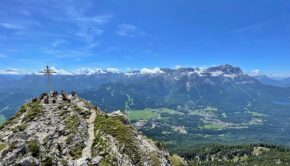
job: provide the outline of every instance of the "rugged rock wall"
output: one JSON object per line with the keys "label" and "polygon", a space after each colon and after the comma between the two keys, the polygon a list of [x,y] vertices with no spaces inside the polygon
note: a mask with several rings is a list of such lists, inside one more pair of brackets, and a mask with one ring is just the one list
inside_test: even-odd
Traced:
{"label": "rugged rock wall", "polygon": [[170,156],[162,147],[159,143],[155,143],[139,133],[129,123],[125,115],[121,111],[108,114],[103,113],[96,107],[78,97],[74,93],[67,95],[64,93],[59,94],[55,92],[50,94],[43,94],[40,98],[36,98],[23,105],[17,114],[3,125],[0,130],[0,166],[13,165],[64,165],[80,165],[84,166],[89,165],[118,165],[122,166],[139,165],[169,165],[186,164],[183,160],[176,156]]}

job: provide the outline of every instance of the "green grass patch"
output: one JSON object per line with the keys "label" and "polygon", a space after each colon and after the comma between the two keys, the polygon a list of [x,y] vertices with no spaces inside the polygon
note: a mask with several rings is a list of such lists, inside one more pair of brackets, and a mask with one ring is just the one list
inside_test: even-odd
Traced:
{"label": "green grass patch", "polygon": [[142,110],[130,111],[128,114],[129,121],[130,120],[149,120],[153,118],[157,118],[158,117],[158,113],[150,109],[144,109],[146,110]]}
{"label": "green grass patch", "polygon": [[156,153],[157,152],[151,152],[150,154],[150,158],[152,162],[152,166],[160,166],[161,164],[161,163]]}
{"label": "green grass patch", "polygon": [[171,164],[171,165],[176,166],[184,166],[183,160],[177,155],[174,154],[169,156],[169,160]]}
{"label": "green grass patch", "polygon": [[61,162],[62,165],[64,166],[68,166],[68,162],[66,160],[62,159]]}
{"label": "green grass patch", "polygon": [[[141,164],[141,155],[139,152],[138,148],[135,143],[135,139],[133,134],[132,127],[128,125],[125,125],[120,118],[107,116],[103,114],[98,114],[95,121],[95,130],[96,134],[98,132],[110,135],[114,137],[119,142],[120,146],[124,146],[124,153],[128,155],[131,159],[134,164],[135,162],[137,166],[138,165],[137,163]],[[96,145],[99,142],[95,142]]]}
{"label": "green grass patch", "polygon": [[21,124],[17,126],[16,127],[18,131],[23,131],[27,128],[27,124]]}
{"label": "green grass patch", "polygon": [[29,103],[28,107],[30,108],[26,108],[27,112],[26,117],[25,115],[24,121],[29,122],[33,120],[40,112],[41,110],[40,102],[38,100],[37,102],[33,102]]}
{"label": "green grass patch", "polygon": [[33,141],[29,141],[28,144],[28,150],[31,152],[32,156],[38,158],[40,155],[40,147],[37,141],[38,140],[31,140]]}
{"label": "green grass patch", "polygon": [[65,121],[66,127],[70,132],[71,133],[78,127],[80,122],[78,116],[76,115],[75,115],[68,117]]}
{"label": "green grass patch", "polygon": [[71,156],[75,159],[78,159],[82,157],[82,151],[85,146],[84,144],[78,144],[74,146],[70,149],[70,152],[69,152]]}
{"label": "green grass patch", "polygon": [[49,157],[44,158],[46,159],[41,162],[43,166],[53,166],[53,158],[48,156]]}
{"label": "green grass patch", "polygon": [[183,115],[184,113],[176,111],[172,109],[164,108],[160,108],[162,109],[152,109],[154,110],[161,113],[166,113],[174,115]]}
{"label": "green grass patch", "polygon": [[77,112],[82,116],[86,118],[86,119],[90,117],[91,113],[90,110],[85,110],[81,108],[77,107],[75,107],[75,111]]}
{"label": "green grass patch", "polygon": [[205,125],[197,127],[200,129],[209,129],[216,130],[221,129],[223,128],[218,125]]}
{"label": "green grass patch", "polygon": [[252,115],[252,116],[259,117],[264,117],[269,116],[261,113],[248,111],[246,112]]}
{"label": "green grass patch", "polygon": [[98,132],[94,134],[96,135],[92,148],[92,156],[96,156],[100,153],[102,153],[102,158],[99,164],[101,166],[110,165],[114,165],[113,160],[113,156],[109,153],[110,147],[110,146],[107,141],[100,136],[102,135]]}
{"label": "green grass patch", "polygon": [[8,146],[6,145],[8,144],[0,143],[0,152]]}
{"label": "green grass patch", "polygon": [[192,116],[193,115],[206,114],[212,114],[216,112],[217,110],[218,112],[218,109],[214,107],[208,107],[210,106],[207,107],[194,110],[191,111]]}
{"label": "green grass patch", "polygon": [[128,112],[128,116],[129,120],[148,120],[156,118],[158,118],[161,113],[166,113],[170,114],[183,115],[183,113],[170,109],[166,108],[154,109],[147,108],[143,110],[138,110],[130,111]]}
{"label": "green grass patch", "polygon": [[[65,122],[66,128],[69,132],[69,134],[67,138],[66,143],[70,145],[71,144],[73,144],[73,140],[76,133],[77,135],[77,129],[80,123],[79,117],[76,114],[65,119]],[[85,146],[83,143],[79,143],[72,146],[71,147],[69,153],[74,159],[79,159],[82,155],[82,151]]]}
{"label": "green grass patch", "polygon": [[16,113],[14,117],[12,117],[12,119],[20,117],[22,114],[29,110],[29,108],[28,104],[24,104],[24,106],[23,104],[17,113]]}

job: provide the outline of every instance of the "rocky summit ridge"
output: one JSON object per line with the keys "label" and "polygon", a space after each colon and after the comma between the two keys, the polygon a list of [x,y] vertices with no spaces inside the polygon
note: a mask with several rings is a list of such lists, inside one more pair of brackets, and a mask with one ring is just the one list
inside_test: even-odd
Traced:
{"label": "rocky summit ridge", "polygon": [[49,94],[43,94],[38,98],[34,98],[22,106],[15,116],[0,127],[0,166],[13,165],[19,165],[23,166],[38,165],[82,166],[93,165],[117,165],[121,166],[140,165],[149,166],[186,165],[185,161],[177,155],[171,155],[164,149],[160,143],[152,141],[144,136],[131,126],[125,114],[119,111],[108,114],[101,112],[99,108],[78,97],[76,93],[69,94],[53,92]]}

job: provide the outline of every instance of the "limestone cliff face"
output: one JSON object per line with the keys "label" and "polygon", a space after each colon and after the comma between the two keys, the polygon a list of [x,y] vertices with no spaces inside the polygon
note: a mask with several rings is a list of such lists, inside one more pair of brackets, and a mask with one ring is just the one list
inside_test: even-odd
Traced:
{"label": "limestone cliff face", "polygon": [[182,159],[177,156],[170,156],[162,147],[159,143],[155,143],[141,134],[130,125],[125,115],[121,112],[116,112],[109,114],[102,113],[98,108],[73,94],[68,95],[64,94],[52,93],[50,94],[43,94],[40,98],[36,98],[23,105],[17,114],[3,125],[0,130],[0,166],[13,165],[21,165],[25,166],[34,165],[58,165],[62,166],[71,165],[80,165],[84,166],[89,165],[118,165],[122,166],[139,165],[154,165],[159,166],[187,164]]}

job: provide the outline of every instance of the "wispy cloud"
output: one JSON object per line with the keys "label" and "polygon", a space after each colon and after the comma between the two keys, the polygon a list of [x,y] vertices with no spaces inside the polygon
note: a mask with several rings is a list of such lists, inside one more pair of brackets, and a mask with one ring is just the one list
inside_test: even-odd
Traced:
{"label": "wispy cloud", "polygon": [[54,56],[54,57],[61,58],[79,58],[86,57],[91,55],[91,53],[86,50],[82,51],[82,50],[64,49],[63,48],[59,49],[54,49],[50,48],[52,49],[47,49],[43,50],[43,53]]}
{"label": "wispy cloud", "polygon": [[145,32],[138,29],[135,25],[129,24],[121,24],[119,25],[118,25],[117,29],[116,34],[120,36],[127,36],[131,37],[144,36],[146,33]]}
{"label": "wispy cloud", "polygon": [[55,67],[51,67],[56,73],[56,75],[90,75],[99,73],[100,74],[109,72],[112,73],[119,73],[120,71],[119,69],[110,67],[104,69],[100,68],[80,68],[72,71],[68,71],[63,69],[59,69]]}
{"label": "wispy cloud", "polygon": [[[74,34],[78,37],[82,38],[82,39],[88,43],[92,43],[97,41],[98,40],[98,36],[103,34],[105,30],[104,26],[105,26],[106,22],[107,24],[111,18],[111,16],[110,15],[106,15],[91,17],[83,16],[79,13],[80,15],[74,18],[75,23],[78,28]],[[73,15],[75,15],[74,13]]]}
{"label": "wispy cloud", "polygon": [[93,54],[100,44],[100,36],[106,32],[106,25],[110,22],[113,17],[111,14],[105,13],[98,13],[92,0],[80,0],[76,1],[72,0],[65,0],[63,1],[53,0],[48,1],[24,1],[20,3],[20,5],[12,9],[8,5],[1,8],[6,12],[0,13],[0,17],[8,17],[0,21],[0,28],[11,30],[0,38],[2,40],[10,40],[16,43],[20,47],[24,49],[33,46],[34,50],[51,56],[51,58],[71,58],[84,57]]}
{"label": "wispy cloud", "polygon": [[13,75],[23,74],[24,72],[24,71],[19,69],[13,68],[8,68],[10,69],[5,69],[1,70],[0,68],[0,74],[4,74]]}
{"label": "wispy cloud", "polygon": [[60,4],[56,7],[59,12],[65,17],[61,18],[57,17],[52,17],[51,19],[68,23],[73,25],[74,29],[73,30],[68,32],[71,35],[79,38],[88,43],[96,42],[98,36],[104,33],[106,24],[109,23],[112,18],[112,15],[108,14],[99,14],[89,15],[89,14],[93,7],[92,1],[67,1],[67,3],[62,3]]}
{"label": "wispy cloud", "polygon": [[58,37],[51,43],[51,47],[46,47],[44,52],[45,52],[56,57],[67,58],[80,58],[92,55],[95,51],[93,50],[101,43],[99,38],[105,31],[105,27],[111,20],[113,16],[109,14],[94,14],[90,13],[93,9],[94,6],[91,1],[67,1],[67,3],[62,3],[55,6],[58,13],[64,17],[56,17],[53,15],[49,18],[56,22],[60,22],[69,25],[68,29],[65,33],[69,36],[69,40],[67,37]]}
{"label": "wispy cloud", "polygon": [[23,26],[15,24],[8,23],[4,22],[1,22],[0,25],[0,27],[8,29],[16,30],[23,29]]}
{"label": "wispy cloud", "polygon": [[51,43],[51,48],[55,49],[56,48],[60,47],[62,45],[67,43],[68,42],[64,39],[60,38],[56,39]]}
{"label": "wispy cloud", "polygon": [[263,74],[263,72],[259,69],[253,69],[255,70],[251,70],[248,74],[251,76],[258,76]]}
{"label": "wispy cloud", "polygon": [[0,27],[7,29],[21,31],[35,28],[36,27],[40,27],[40,23],[38,21],[34,20],[27,20],[18,19],[11,21],[12,20],[6,21],[4,21],[0,22]]}
{"label": "wispy cloud", "polygon": [[53,66],[53,67],[50,68],[54,71],[59,75],[74,75],[72,73],[67,71],[63,69],[57,69],[57,68]]}

